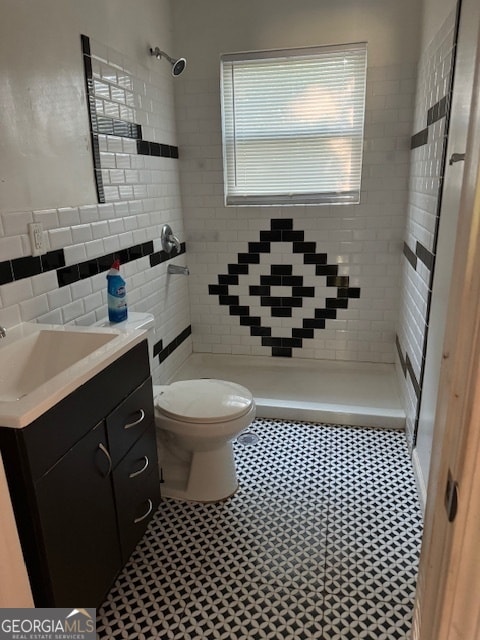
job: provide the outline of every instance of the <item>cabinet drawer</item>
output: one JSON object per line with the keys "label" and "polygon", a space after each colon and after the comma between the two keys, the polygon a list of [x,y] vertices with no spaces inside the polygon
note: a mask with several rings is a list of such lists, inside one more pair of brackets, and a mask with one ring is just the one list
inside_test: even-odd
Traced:
{"label": "cabinet drawer", "polygon": [[123,561],[127,560],[146,528],[160,501],[160,484],[156,445],[155,429],[152,423],[114,470],[113,479],[117,508],[117,514]]}
{"label": "cabinet drawer", "polygon": [[106,419],[109,448],[113,466],[115,467],[123,456],[129,449],[148,426],[153,423],[154,416],[153,395],[151,380],[150,377],[137,389],[120,404]]}

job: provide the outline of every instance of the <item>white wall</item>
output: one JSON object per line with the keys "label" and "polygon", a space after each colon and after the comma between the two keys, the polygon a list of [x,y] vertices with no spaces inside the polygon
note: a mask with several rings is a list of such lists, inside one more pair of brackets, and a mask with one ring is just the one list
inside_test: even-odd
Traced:
{"label": "white wall", "polygon": [[[89,324],[106,314],[106,272],[79,277],[79,264],[88,267],[116,252],[152,243],[150,252],[131,259],[121,268],[126,278],[129,309],[153,312],[156,318],[156,341],[165,349],[189,326],[187,279],[168,279],[165,262],[151,265],[151,253],[160,253],[160,228],[169,222],[182,242],[184,238],[177,159],[137,154],[136,140],[112,135],[99,135],[99,152],[106,199],[100,204],[96,195],[80,33],[91,38],[94,76],[110,95],[105,100],[96,95],[96,108],[115,117],[142,125],[146,140],[177,146],[172,79],[169,64],[151,57],[147,48],[155,45],[170,51],[172,45],[170,0],[81,0],[41,0],[3,0],[0,27],[0,73],[2,78],[0,124],[0,324],[9,327],[21,321],[38,320],[46,322]],[[60,282],[58,269],[32,258],[26,227],[32,221],[43,223],[47,257],[65,258],[64,282]],[[190,340],[186,340],[169,362],[191,349]],[[128,90],[115,92],[121,83],[128,83]],[[161,369],[163,375],[170,365],[166,362]]]}
{"label": "white wall", "polygon": [[[292,219],[294,230],[305,232],[305,239],[316,242],[317,252],[326,252],[329,264],[339,264],[339,275],[350,277],[349,286],[361,288],[360,299],[349,300],[349,308],[339,310],[336,319],[328,319],[325,329],[315,329],[315,337],[304,339],[302,347],[292,349],[293,356],[393,363],[401,253],[405,220],[415,84],[421,5],[415,0],[406,3],[346,0],[325,1],[307,0],[249,0],[240,3],[229,0],[205,0],[201,2],[175,1],[173,5],[175,54],[188,57],[184,81],[176,86],[182,191],[191,271],[190,289],[194,350],[199,351],[269,355],[272,350],[246,327],[208,290],[237,260],[237,254],[249,251],[249,242],[258,241],[261,232],[270,229],[271,220]],[[226,208],[223,203],[223,188],[219,81],[219,56],[225,52],[368,41],[368,66],[364,166],[360,206]],[[315,300],[305,300],[295,319],[271,317],[256,296],[249,295],[249,286],[258,284],[259,269],[251,268],[247,277],[240,279],[240,304],[249,307],[250,314],[260,317],[273,336],[286,337],[312,313],[312,306],[322,307],[327,288],[321,278],[312,281],[309,269],[287,244],[277,244],[268,257],[263,253],[261,269],[268,271],[271,264],[293,265],[294,271],[316,286]]]}
{"label": "white wall", "polygon": [[426,47],[430,44],[451,12],[455,10],[456,4],[455,0],[423,0],[422,3],[423,8],[421,30],[421,51],[425,51]]}
{"label": "white wall", "polygon": [[380,3],[376,0],[364,0],[360,3],[356,0],[301,0],[295,3],[288,0],[249,0],[239,3],[234,0],[204,0],[192,3],[187,0],[177,0],[172,5],[175,34],[175,45],[182,54],[188,56],[192,77],[210,76],[219,71],[219,53],[263,49],[321,45],[369,40],[369,62],[374,66],[385,66],[417,61],[420,14],[419,2],[412,0],[402,4],[389,0]]}

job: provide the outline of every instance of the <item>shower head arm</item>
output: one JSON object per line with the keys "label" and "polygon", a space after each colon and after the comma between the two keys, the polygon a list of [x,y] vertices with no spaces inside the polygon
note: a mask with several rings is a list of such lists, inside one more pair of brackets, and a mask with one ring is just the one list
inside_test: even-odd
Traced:
{"label": "shower head arm", "polygon": [[150,49],[150,54],[158,59],[162,57],[166,58],[172,65],[175,63],[175,59],[171,57],[165,52],[159,49],[159,47],[155,47],[155,49],[151,48]]}

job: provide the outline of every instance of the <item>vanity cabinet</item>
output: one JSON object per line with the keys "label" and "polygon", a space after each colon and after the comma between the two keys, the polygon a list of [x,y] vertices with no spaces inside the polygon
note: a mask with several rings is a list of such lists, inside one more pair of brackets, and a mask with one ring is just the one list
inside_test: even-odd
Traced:
{"label": "vanity cabinet", "polygon": [[156,447],[152,388],[149,370],[146,340],[136,346],[25,428],[0,428],[0,443],[19,533],[36,607],[98,607],[142,535],[160,500],[160,487]]}

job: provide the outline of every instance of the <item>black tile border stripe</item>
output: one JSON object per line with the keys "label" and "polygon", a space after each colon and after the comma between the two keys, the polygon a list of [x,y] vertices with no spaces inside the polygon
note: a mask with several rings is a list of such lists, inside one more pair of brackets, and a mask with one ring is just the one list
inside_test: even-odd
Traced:
{"label": "black tile border stripe", "polygon": [[153,240],[148,242],[132,246],[110,254],[106,254],[80,263],[69,265],[57,270],[58,286],[62,287],[98,274],[110,269],[113,262],[117,259],[123,264],[135,260],[153,253]]}
{"label": "black tile border stripe", "polygon": [[83,262],[65,266],[65,254],[63,249],[51,251],[37,257],[29,256],[0,262],[0,286],[29,277],[33,277],[49,271],[56,271],[58,286],[62,287],[92,276],[110,269],[114,260],[119,258],[121,265],[149,255],[151,268],[186,252],[185,242],[181,243],[180,251],[174,251],[168,254],[164,251],[154,252],[152,240],[125,248],[110,254],[106,254]]}
{"label": "black tile border stripe", "polygon": [[418,261],[420,260],[429,270],[431,272],[433,272],[435,258],[434,254],[425,247],[418,241],[416,241],[416,247],[414,252],[405,241],[402,252],[414,270],[417,270]]}
{"label": "black tile border stripe", "polygon": [[446,116],[447,112],[448,105],[447,96],[445,96],[440,100],[428,110],[427,115],[427,127],[433,124],[442,118]]}
{"label": "black tile border stripe", "polygon": [[417,264],[417,257],[416,255],[411,249],[406,242],[404,242],[403,251],[403,253],[406,258],[415,271],[416,270]]}
{"label": "black tile border stripe", "polygon": [[163,250],[159,251],[160,252],[151,253],[150,258],[150,266],[152,267],[162,263],[180,255],[186,253],[186,246],[183,241],[180,246],[180,251],[176,252],[168,253]]}
{"label": "black tile border stripe", "polygon": [[413,135],[410,139],[410,149],[412,150],[427,144],[428,140],[428,127],[429,127],[447,116],[449,103],[448,96],[444,96],[427,111],[427,126]]}
{"label": "black tile border stripe", "polygon": [[409,374],[414,390],[416,396],[418,401],[420,399],[421,391],[420,385],[416,378],[411,361],[407,353],[406,352],[405,360],[406,364],[406,368]]}
{"label": "black tile border stripe", "polygon": [[431,271],[433,270],[435,258],[433,253],[431,252],[418,241],[417,240],[415,253],[419,260]]}
{"label": "black tile border stripe", "polygon": [[411,361],[407,353],[405,353],[405,357],[403,357],[403,353],[401,347],[400,341],[397,335],[395,340],[397,351],[402,369],[405,378],[408,373],[412,383],[417,400],[418,401],[421,395],[421,388],[419,383],[416,378]]}
{"label": "black tile border stripe", "polygon": [[191,325],[189,325],[173,340],[164,348],[163,345],[163,340],[161,340],[154,345],[154,351],[153,349],[154,357],[159,357],[159,363],[161,363],[170,355],[191,335],[192,331]]}
{"label": "black tile border stripe", "polygon": [[0,263],[0,285],[6,284],[12,282],[13,282],[14,278],[12,266],[12,261],[8,260],[9,261],[4,261]]}
{"label": "black tile border stripe", "polygon": [[410,146],[411,150],[415,149],[428,143],[428,127],[415,134],[411,137],[411,142]]}
{"label": "black tile border stripe", "polygon": [[50,271],[59,269],[65,266],[65,259],[63,249],[48,252],[38,257],[28,256],[5,261],[0,263],[0,285],[6,284],[26,278],[35,276]]}
{"label": "black tile border stripe", "polygon": [[179,252],[174,251],[169,254],[163,251],[158,252],[154,252],[153,241],[147,241],[147,242],[129,247],[110,254],[106,254],[96,258],[76,264],[65,266],[57,270],[58,286],[62,287],[109,270],[114,260],[119,259],[121,264],[127,263],[149,255],[150,263],[150,268],[184,253],[186,250],[185,242],[181,244],[181,248]]}
{"label": "black tile border stripe", "polygon": [[141,139],[137,139],[137,153],[140,155],[146,155],[158,157],[179,159],[179,154],[178,148],[179,147],[161,143],[151,142]]}
{"label": "black tile border stripe", "polygon": [[406,366],[406,362],[404,357],[402,351],[398,335],[396,335],[395,340],[397,351],[402,369],[404,376],[406,375],[406,370],[407,372]]}
{"label": "black tile border stripe", "polygon": [[415,149],[428,143],[428,139],[429,131],[428,127],[434,124],[434,123],[447,116],[449,104],[448,96],[444,96],[427,111],[427,127],[418,132],[411,137],[411,142],[410,146],[411,150]]}
{"label": "black tile border stripe", "polygon": [[97,115],[94,123],[92,120],[92,128],[95,133],[120,137],[129,138],[142,141],[142,126],[134,123],[102,115],[102,116]]}

